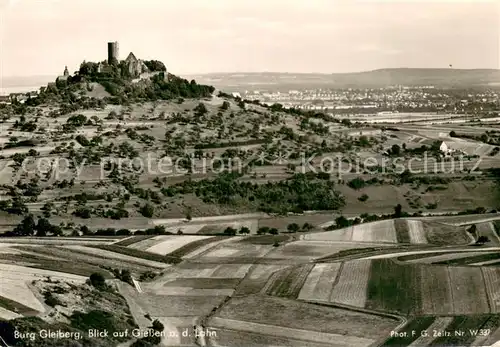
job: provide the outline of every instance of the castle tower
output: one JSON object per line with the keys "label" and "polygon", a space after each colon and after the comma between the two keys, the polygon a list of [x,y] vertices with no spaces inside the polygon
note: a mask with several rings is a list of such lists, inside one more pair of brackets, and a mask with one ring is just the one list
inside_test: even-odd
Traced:
{"label": "castle tower", "polygon": [[65,69],[63,75],[65,76],[69,76],[69,72],[67,66],[65,66]]}
{"label": "castle tower", "polygon": [[108,42],[108,64],[113,64],[114,62],[116,63],[119,61],[118,56],[118,42],[114,41],[116,42]]}

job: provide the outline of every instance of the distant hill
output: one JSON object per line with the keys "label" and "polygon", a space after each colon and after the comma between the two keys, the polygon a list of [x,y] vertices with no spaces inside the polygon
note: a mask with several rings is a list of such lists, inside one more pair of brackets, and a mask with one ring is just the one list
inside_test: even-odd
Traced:
{"label": "distant hill", "polygon": [[219,88],[242,89],[253,89],[258,88],[262,89],[299,88],[344,87],[348,88],[383,87],[394,85],[416,86],[431,85],[448,88],[461,87],[479,87],[500,85],[500,70],[490,69],[431,69],[409,68],[396,68],[394,69],[382,69],[364,72],[323,74],[313,73],[277,73],[273,72],[255,73],[217,73],[201,75],[184,76],[189,79],[193,78],[202,83],[211,84]]}
{"label": "distant hill", "polygon": [[24,92],[35,90],[38,90],[42,86],[46,86],[48,82],[53,82],[57,76],[45,75],[41,75],[39,76],[5,76],[0,79],[0,95],[13,93]]}

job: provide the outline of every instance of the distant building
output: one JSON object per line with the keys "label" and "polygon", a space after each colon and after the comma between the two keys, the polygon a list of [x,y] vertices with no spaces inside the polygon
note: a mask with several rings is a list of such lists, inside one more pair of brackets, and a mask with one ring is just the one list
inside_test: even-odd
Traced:
{"label": "distant building", "polygon": [[448,146],[445,142],[441,142],[439,149],[443,154],[449,154],[450,152],[450,150]]}
{"label": "distant building", "polygon": [[9,95],[0,95],[0,103],[6,104],[10,104],[11,103],[10,100],[11,100]]}
{"label": "distant building", "polygon": [[56,81],[66,81],[69,77],[70,75],[67,67],[66,65],[63,73],[63,75],[57,77]]}
{"label": "distant building", "polygon": [[98,73],[109,73],[113,72],[113,66],[107,64],[107,62],[99,62],[97,70]]}

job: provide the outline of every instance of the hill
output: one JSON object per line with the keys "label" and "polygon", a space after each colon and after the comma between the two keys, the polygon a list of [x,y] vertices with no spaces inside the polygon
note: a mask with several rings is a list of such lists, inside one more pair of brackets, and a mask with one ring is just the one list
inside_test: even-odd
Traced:
{"label": "hill", "polygon": [[390,68],[363,72],[322,74],[316,73],[284,73],[274,72],[252,73],[218,73],[192,76],[188,78],[193,78],[202,83],[209,83],[219,88],[259,88],[263,89],[312,88],[330,87],[335,88],[350,88],[383,87],[394,85],[419,86],[428,85],[447,88],[460,87],[483,87],[500,83],[500,70],[490,69],[437,69],[403,68]]}

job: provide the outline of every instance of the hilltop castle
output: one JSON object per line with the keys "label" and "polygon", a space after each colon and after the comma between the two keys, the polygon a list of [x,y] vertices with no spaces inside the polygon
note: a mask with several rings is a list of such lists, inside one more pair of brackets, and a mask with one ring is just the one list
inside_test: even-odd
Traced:
{"label": "hilltop castle", "polygon": [[146,65],[143,60],[137,58],[131,51],[125,60],[120,61],[119,56],[119,47],[118,42],[108,42],[108,57],[107,61],[98,63],[98,73],[106,73],[112,71],[113,67],[119,65],[122,69],[125,68],[128,72],[130,76],[135,79],[144,77],[148,77],[152,73]]}
{"label": "hilltop castle", "polygon": [[[80,66],[80,71],[76,74],[85,75],[100,75],[104,78],[111,76],[120,76],[127,79],[130,79],[135,82],[152,77],[161,73],[164,74],[165,80],[168,80],[168,74],[166,68],[162,62],[155,60],[145,60],[138,59],[131,51],[125,60],[119,60],[119,49],[118,42],[108,42],[107,46],[108,50],[107,59],[98,63],[86,62],[84,61]],[[64,82],[71,78],[67,65],[63,73],[64,74],[57,77],[56,82]]]}

